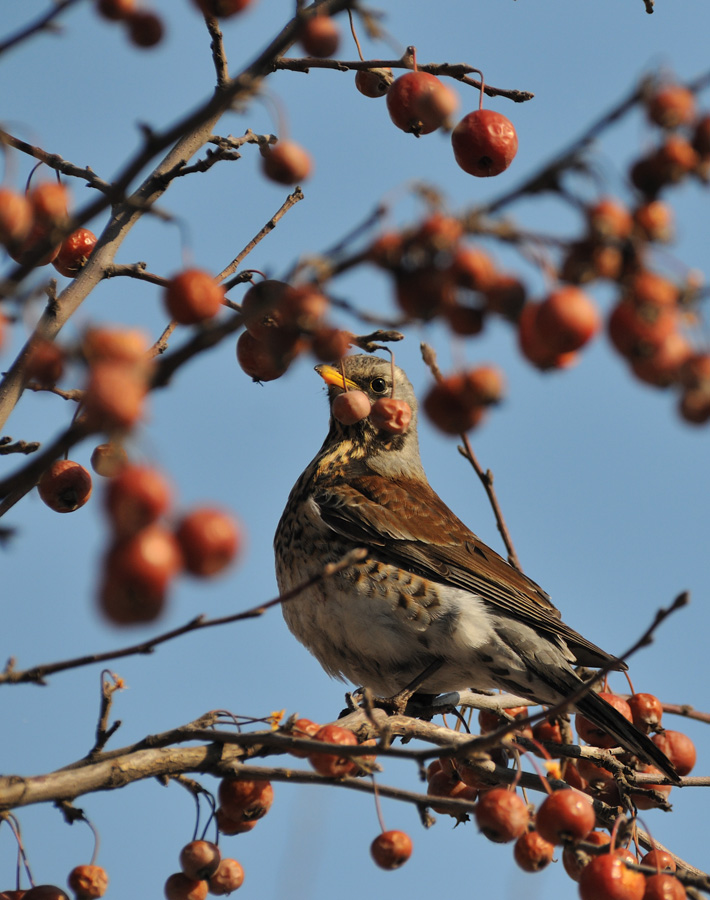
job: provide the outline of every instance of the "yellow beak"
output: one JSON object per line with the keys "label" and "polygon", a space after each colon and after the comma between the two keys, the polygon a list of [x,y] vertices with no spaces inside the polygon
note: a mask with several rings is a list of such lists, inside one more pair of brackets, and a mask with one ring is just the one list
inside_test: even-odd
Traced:
{"label": "yellow beak", "polygon": [[359,386],[353,381],[347,378],[344,378],[341,372],[333,366],[322,364],[315,367],[315,371],[322,377],[326,384],[336,386],[344,390],[360,390]]}

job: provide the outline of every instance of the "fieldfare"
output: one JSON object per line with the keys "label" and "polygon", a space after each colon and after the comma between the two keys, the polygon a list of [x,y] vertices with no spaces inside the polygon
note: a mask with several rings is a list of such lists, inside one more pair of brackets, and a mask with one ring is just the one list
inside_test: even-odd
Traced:
{"label": "fieldfare", "polygon": [[[346,356],[340,367],[320,365],[315,368],[327,384],[330,405],[344,390],[362,390],[372,402],[391,395],[406,401],[412,409],[411,425],[402,435],[376,428],[369,416],[347,426],[331,414],[329,430],[322,447],[295,484],[275,534],[276,574],[281,593],[295,588],[358,546],[368,551],[363,561],[315,584],[281,607],[288,626],[331,675],[368,688],[378,697],[390,698],[414,683],[429,695],[465,689],[486,690],[500,688],[541,704],[554,705],[579,689],[583,682],[572,666],[601,667],[614,658],[562,622],[559,612],[542,589],[486,545],[460,521],[430,487],[420,460],[417,432],[417,401],[404,371],[373,355]],[[672,765],[653,742],[592,690],[576,701],[575,708],[627,749],[677,779]]]}

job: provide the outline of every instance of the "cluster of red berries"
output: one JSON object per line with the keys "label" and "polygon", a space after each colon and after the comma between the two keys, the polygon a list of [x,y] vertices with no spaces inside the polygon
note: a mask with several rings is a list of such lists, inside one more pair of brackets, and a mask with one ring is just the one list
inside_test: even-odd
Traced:
{"label": "cluster of red berries", "polygon": [[348,349],[352,335],[348,332],[330,326],[326,319],[330,301],[317,284],[308,283],[295,286],[272,278],[251,285],[243,297],[241,309],[246,329],[239,337],[236,347],[237,360],[244,372],[256,381],[271,381],[283,375],[297,356],[309,350],[319,361],[331,361],[341,358]]}
{"label": "cluster of red berries", "polygon": [[[67,879],[68,885],[75,896],[75,900],[97,900],[105,895],[108,885],[108,875],[102,867],[92,864],[78,865],[71,871]],[[35,886],[25,890],[20,889],[0,891],[0,900],[69,900],[67,893],[56,885],[47,884]]]}
{"label": "cluster of red berries", "polygon": [[[586,761],[590,769],[598,771],[597,764],[583,757],[577,765],[568,760],[564,774],[571,788],[551,791],[536,810],[532,810],[513,788],[493,786],[481,776],[475,763],[448,758],[433,760],[427,771],[428,793],[433,811],[465,819],[464,815],[436,802],[436,798],[466,800],[472,803],[473,815],[480,831],[490,840],[499,843],[514,843],[514,858],[519,867],[528,872],[540,871],[552,861],[556,846],[564,847],[562,858],[566,873],[579,883],[581,900],[682,900],[685,896],[683,885],[674,875],[675,864],[670,855],[652,850],[639,860],[628,850],[614,849],[610,835],[595,829],[596,819],[592,799],[599,799],[618,807],[622,804],[611,772],[604,789],[582,777],[580,769]],[[665,752],[680,774],[688,774],[695,760],[695,750],[686,735],[661,729],[662,706],[651,694],[638,693],[625,700],[616,694],[601,695],[645,733],[658,730],[652,739]],[[524,722],[516,732],[543,742],[554,752],[553,745],[562,742],[560,723],[544,720],[531,729]],[[580,737],[593,747],[607,748],[613,746],[615,741],[578,714],[576,724]],[[484,710],[478,715],[482,734],[494,730],[506,721],[527,716],[528,710],[522,707],[504,711],[505,717]],[[637,807],[645,809],[658,804],[649,794],[632,792],[631,797]],[[626,863],[653,868],[656,874],[643,873],[627,867]],[[652,785],[667,795],[669,786]],[[640,772],[655,771],[647,766],[639,766]],[[503,755],[505,751],[499,747],[493,754]]]}
{"label": "cluster of red berries", "polygon": [[[96,236],[86,228],[78,228],[62,241],[52,245],[54,235],[65,229],[69,221],[69,194],[65,186],[57,181],[45,181],[23,194],[4,187],[0,188],[0,241],[17,263],[41,266],[51,263],[63,276],[74,277],[86,262],[96,243]],[[49,245],[46,253],[39,258],[35,258],[37,252],[43,245]]]}
{"label": "cluster of red berries", "polygon": [[170,585],[181,571],[201,578],[211,577],[223,571],[238,555],[242,541],[238,525],[230,514],[213,507],[198,507],[184,514],[174,525],[164,521],[170,512],[173,491],[161,472],[152,466],[126,462],[108,482],[104,494],[104,506],[112,533],[112,541],[104,557],[98,596],[99,609],[110,622],[120,625],[142,624],[156,620],[164,610]]}
{"label": "cluster of red berries", "polygon": [[516,321],[525,300],[524,288],[519,281],[498,270],[493,259],[479,247],[463,241],[464,228],[459,219],[437,211],[427,215],[416,227],[399,231],[387,231],[376,238],[365,252],[365,259],[393,275],[396,303],[408,318],[428,320],[438,316],[445,320],[456,335],[476,335],[482,330],[486,316],[493,313]]}
{"label": "cluster of red berries", "polygon": [[696,109],[695,94],[680,84],[668,83],[650,89],[646,98],[646,110],[649,121],[661,129],[661,137],[658,145],[635,162],[631,167],[630,176],[635,187],[647,198],[654,199],[668,186],[679,183],[691,174],[706,182],[710,174],[710,114],[699,115]]}
{"label": "cluster of red berries", "polygon": [[[442,129],[451,129],[453,116],[459,105],[458,94],[434,75],[416,68],[412,71],[407,72],[390,82],[389,70],[378,69],[356,75],[356,84],[360,92],[370,97],[386,95],[388,112],[393,123],[400,129],[417,137]],[[456,163],[466,172],[477,177],[489,177],[499,174],[508,168],[517,153],[518,140],[514,125],[502,114],[481,107],[463,117],[452,130],[451,140]]]}
{"label": "cluster of red berries", "polygon": [[244,879],[244,871],[240,863],[235,859],[223,857],[217,845],[206,840],[193,840],[182,848],[179,858],[180,870],[167,878],[164,888],[165,900],[204,900],[208,893],[214,896],[227,896],[242,886]]}
{"label": "cluster of red berries", "polygon": [[129,38],[136,47],[145,48],[151,48],[160,43],[163,38],[165,29],[162,19],[154,12],[137,6],[136,0],[96,0],[96,10],[104,18],[110,21],[120,22],[126,27]]}

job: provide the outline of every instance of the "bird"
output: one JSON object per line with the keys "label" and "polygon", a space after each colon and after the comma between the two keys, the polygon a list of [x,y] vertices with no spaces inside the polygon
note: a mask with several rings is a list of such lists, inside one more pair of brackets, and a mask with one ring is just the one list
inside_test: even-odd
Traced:
{"label": "bird", "polygon": [[[315,657],[329,675],[368,689],[378,698],[394,698],[413,684],[422,693],[434,695],[467,689],[482,691],[503,689],[536,704],[555,705],[579,691],[584,682],[574,667],[627,667],[564,623],[546,591],[488,546],[457,517],[429,485],[420,456],[417,426],[417,398],[408,377],[394,362],[372,354],[352,354],[333,365],[321,364],[314,368],[326,383],[331,413],[328,433],[321,447],[292,488],[274,538],[277,586],[282,594],[311,582],[281,607],[288,628]],[[654,743],[592,689],[575,699],[575,709],[616,740],[620,746],[678,780],[674,767]],[[403,434],[378,428],[369,415],[350,425],[332,415],[333,401],[346,390],[364,391],[372,404],[387,396],[406,401],[413,415]],[[336,563],[356,548],[364,548],[364,558],[326,578],[319,578],[327,564]]]}

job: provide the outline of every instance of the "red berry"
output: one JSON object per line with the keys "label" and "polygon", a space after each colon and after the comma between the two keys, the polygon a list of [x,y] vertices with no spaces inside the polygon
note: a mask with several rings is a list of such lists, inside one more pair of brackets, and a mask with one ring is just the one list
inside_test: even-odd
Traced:
{"label": "red berry", "polygon": [[661,733],[654,735],[651,740],[664,752],[674,766],[680,776],[688,775],[696,763],[696,749],[692,740],[680,731],[666,730]]}
{"label": "red berry", "polygon": [[390,117],[395,125],[402,130],[417,136],[430,133],[445,125],[458,106],[458,95],[435,76],[422,70],[404,73],[394,81],[387,92],[387,106]]}
{"label": "red berry", "polygon": [[268,812],[273,802],[274,793],[271,783],[266,780],[254,780],[247,778],[234,778],[226,777],[219,782],[218,795],[222,810],[227,817],[236,820],[253,820],[261,818]]}
{"label": "red berry", "polygon": [[572,286],[563,286],[554,291],[542,301],[537,312],[536,329],[550,352],[556,355],[576,351],[586,344],[597,332],[602,324],[596,304],[579,288]]}
{"label": "red berry", "polygon": [[339,45],[340,33],[338,26],[330,16],[323,14],[316,14],[305,20],[301,25],[298,32],[298,39],[307,55],[318,58],[325,58],[334,55]]}
{"label": "red berry", "polygon": [[[642,792],[632,789],[630,793],[637,808],[644,810],[660,807],[662,803],[651,796]],[[670,793],[672,786],[667,784],[652,784],[642,784],[640,787],[653,790],[667,798]],[[651,774],[663,778],[662,773],[652,765],[645,764],[639,766],[637,770],[639,774]]]}
{"label": "red berry", "polygon": [[[314,753],[308,757],[310,764],[319,774],[330,777],[342,777],[353,774],[359,769],[357,765],[351,758],[331,753]],[[330,724],[321,727],[313,737],[316,740],[335,745],[352,746],[358,745],[357,739],[352,732],[339,726]]]}
{"label": "red berry", "polygon": [[468,372],[461,372],[444,377],[433,385],[423,402],[424,410],[431,421],[445,433],[455,435],[466,431],[476,426],[483,419],[484,409],[480,401],[480,396],[469,381]]}
{"label": "red berry", "polygon": [[693,354],[692,347],[684,335],[678,331],[671,331],[661,343],[654,347],[649,348],[646,355],[635,357],[630,360],[631,367],[635,376],[646,383],[663,388],[680,381],[682,367]]}
{"label": "red berry", "polygon": [[569,840],[582,840],[593,830],[596,818],[591,801],[587,796],[572,790],[558,790],[549,795],[538,808],[535,819],[537,829],[542,837],[553,844],[562,844]]}
{"label": "red berry", "polygon": [[659,200],[651,200],[638,207],[633,214],[634,222],[641,236],[647,240],[659,242],[669,242],[673,236],[673,213],[671,207]]}
{"label": "red berry", "polygon": [[[430,773],[428,777],[427,793],[430,798],[441,798],[474,801],[477,795],[477,788],[467,784],[458,777],[458,772],[452,769],[449,764],[445,769],[440,768]],[[437,813],[451,815],[458,819],[460,814],[434,802],[430,802],[431,809]]]}
{"label": "red berry", "polygon": [[[287,732],[296,737],[313,738],[319,730],[321,726],[311,720],[304,718],[297,718]],[[308,752],[296,749],[291,749],[287,752],[298,758],[307,758]]]}
{"label": "red berry", "polygon": [[646,733],[657,730],[661,722],[663,712],[663,708],[661,703],[657,697],[648,693],[635,693],[627,701],[632,714],[633,723],[638,728]]}
{"label": "red berry", "polygon": [[494,287],[497,275],[495,264],[492,258],[484,251],[477,247],[468,245],[461,245],[456,248],[453,256],[452,263],[456,284],[470,290],[485,292]]}
{"label": "red berry", "polygon": [[397,398],[388,397],[377,399],[372,406],[370,417],[372,424],[379,429],[394,434],[403,434],[408,430],[412,417],[412,410],[407,402]]}
{"label": "red berry", "polygon": [[149,350],[149,339],[142,330],[111,327],[90,327],[84,334],[81,347],[83,355],[89,364],[96,362],[113,362],[130,363],[138,365],[144,364]]}
{"label": "red berry", "polygon": [[76,900],[95,900],[104,896],[108,885],[108,877],[106,872],[102,867],[95,865],[78,865],[68,875],[68,886],[76,895]]}
{"label": "red berry", "polygon": [[349,348],[353,336],[351,332],[333,327],[326,326],[316,329],[311,336],[311,351],[316,358],[323,362],[330,362],[338,360],[344,356]]}
{"label": "red berry", "polygon": [[216,872],[220,864],[221,858],[220,850],[214,843],[203,840],[193,840],[182,848],[179,858],[181,871],[190,878],[201,880],[207,880]]}
{"label": "red berry", "polygon": [[161,18],[153,12],[139,9],[134,11],[128,16],[127,21],[129,36],[134,45],[141,48],[150,48],[160,43],[164,35],[164,27]]}
{"label": "red berry", "polygon": [[[579,881],[583,869],[593,857],[576,844],[570,844],[564,847],[562,858],[564,868],[569,877],[575,881]],[[597,831],[593,831],[585,837],[584,842],[597,846],[603,846],[610,843],[610,835],[604,832]]]}
{"label": "red berry", "polygon": [[372,408],[371,402],[367,394],[362,391],[356,390],[348,390],[334,398],[331,409],[333,415],[336,420],[347,426],[352,425],[368,417]]}
{"label": "red berry", "polygon": [[65,513],[72,512],[81,507],[88,501],[92,492],[92,481],[89,473],[82,465],[70,460],[57,460],[44,472],[39,481],[38,486],[39,495],[43,502],[56,512]]}
{"label": "red berry", "polygon": [[197,269],[187,269],[172,278],[166,286],[163,298],[168,314],[179,323],[185,325],[197,324],[212,318],[220,311],[224,298],[225,291],[208,272]]}
{"label": "red berry", "polygon": [[99,362],[91,366],[84,393],[84,413],[89,423],[94,427],[108,431],[130,429],[136,425],[143,415],[146,395],[148,389],[145,372],[133,365],[110,362]]}
{"label": "red berry", "polygon": [[623,240],[630,236],[633,225],[633,219],[628,209],[612,197],[604,197],[588,208],[587,215],[590,231],[594,237],[606,240]]}
{"label": "red berry", "polygon": [[61,347],[51,341],[39,339],[31,347],[27,357],[25,370],[27,379],[36,382],[42,386],[46,387],[54,385],[62,376],[64,369],[64,354]]}
{"label": "red berry", "polygon": [[169,876],[164,885],[164,893],[167,900],[205,900],[208,890],[208,886],[206,881],[199,880],[190,878],[180,871]]}
{"label": "red berry", "polygon": [[194,510],[182,518],[176,530],[176,536],[182,551],[185,569],[192,574],[202,577],[209,577],[220,572],[234,560],[240,548],[241,535],[233,516],[216,509],[205,507]]}
{"label": "red berry", "polygon": [[65,223],[68,216],[68,210],[69,192],[63,184],[55,181],[47,181],[38,185],[30,192],[29,197],[36,218],[45,224],[58,225]]}
{"label": "red berry", "polygon": [[355,84],[358,91],[368,98],[375,98],[383,96],[388,92],[393,80],[392,70],[388,67],[382,67],[369,70],[358,70],[355,77]]}
{"label": "red berry", "polygon": [[513,124],[502,114],[486,109],[480,109],[467,114],[454,128],[451,138],[456,162],[466,173],[479,177],[487,177],[497,175],[509,167],[517,152],[518,146],[518,138]]}
{"label": "red berry", "polygon": [[97,243],[97,238],[91,231],[85,228],[79,228],[68,236],[62,243],[53,264],[59,273],[71,278],[75,277],[85,264]]}
{"label": "red berry", "polygon": [[111,478],[115,477],[126,464],[128,459],[125,449],[119,443],[103,443],[95,447],[92,453],[90,462],[95,473],[103,477]]}
{"label": "red berry", "polygon": [[533,725],[532,731],[534,739],[540,742],[559,743],[563,743],[561,728],[558,722],[545,719]]}
{"label": "red berry", "polygon": [[660,873],[646,877],[645,891],[643,896],[643,900],[685,900],[687,894],[685,889],[681,882],[673,875],[665,873]]}
{"label": "red berry", "polygon": [[288,186],[296,184],[308,178],[312,169],[312,161],[308,152],[295,142],[282,139],[274,146],[270,146],[261,148],[262,158],[262,170],[266,177],[275,182]]}
{"label": "red berry", "polygon": [[691,125],[695,117],[695,97],[692,91],[680,85],[671,84],[660,88],[650,97],[647,106],[648,117],[654,123],[668,129],[673,129],[683,125]]}
{"label": "red berry", "polygon": [[548,865],[552,860],[554,852],[554,846],[543,838],[538,832],[533,830],[525,833],[518,838],[514,846],[514,857],[517,864],[523,871],[530,872],[540,871]]}
{"label": "red berry", "polygon": [[538,324],[540,311],[542,304],[538,302],[527,302],[521,310],[518,321],[518,340],[521,351],[526,358],[538,368],[542,370],[547,370],[555,368],[564,368],[572,364],[576,358],[575,352],[559,352],[549,345]]}
{"label": "red berry", "polygon": [[[618,746],[618,741],[585,717],[578,714],[575,723],[577,732],[580,738],[593,746],[607,748]],[[629,722],[633,721],[631,710],[627,702],[620,696],[607,692],[599,692],[598,696],[611,705],[626,718]]]}
{"label": "red berry", "polygon": [[372,858],[378,866],[387,870],[393,870],[400,867],[411,857],[413,846],[411,839],[406,833],[398,830],[390,830],[382,833],[375,838],[370,847]]}
{"label": "red berry", "polygon": [[115,533],[122,536],[134,534],[148,525],[156,521],[169,510],[172,499],[172,488],[160,470],[149,465],[132,463],[124,465],[117,474],[108,483],[104,496],[104,504]]}
{"label": "red berry", "polygon": [[479,828],[484,835],[493,842],[504,843],[515,840],[527,830],[529,819],[529,812],[526,804],[518,794],[505,788],[495,788],[481,795],[475,809],[475,817]]}
{"label": "red berry", "polygon": [[263,382],[274,380],[282,376],[288,368],[291,359],[286,355],[279,358],[264,341],[257,339],[248,331],[244,331],[237,340],[236,351],[238,363],[245,373],[251,377],[254,381]]}
{"label": "red berry", "polygon": [[579,889],[581,900],[642,900],[645,889],[645,879],[644,875],[627,867],[620,856],[618,850],[612,853],[594,857],[582,870],[579,881]]}
{"label": "red berry", "polygon": [[170,582],[181,568],[182,561],[178,545],[171,533],[160,526],[152,524],[131,536],[118,541],[111,546],[106,557],[103,576],[104,580],[99,597],[100,608],[109,620],[117,624],[128,624],[152,621],[158,617],[163,610],[166,591]]}
{"label": "red berry", "polygon": [[661,346],[671,333],[676,329],[678,320],[676,310],[668,307],[647,305],[639,307],[629,300],[622,300],[613,307],[607,323],[609,338],[616,349],[628,359],[647,356],[655,349]]}
{"label": "red berry", "polygon": [[219,806],[215,812],[215,819],[220,833],[227,835],[233,835],[247,833],[254,829],[259,819],[244,819],[241,814],[234,817],[230,816]]}
{"label": "red berry", "polygon": [[666,851],[658,849],[653,849],[644,855],[640,861],[644,865],[657,868],[658,872],[665,871],[675,874],[677,866],[674,858]]}
{"label": "red berry", "polygon": [[26,237],[22,240],[9,246],[8,250],[12,258],[20,265],[44,266],[49,264],[59,254],[60,245],[55,246],[46,251],[45,255],[37,259],[36,254],[41,245],[45,247],[53,226],[39,221],[35,221]]}
{"label": "red berry", "polygon": [[244,878],[244,870],[238,861],[230,858],[224,858],[221,861],[217,870],[208,880],[208,889],[210,894],[220,896],[227,895],[238,889],[243,884]]}

